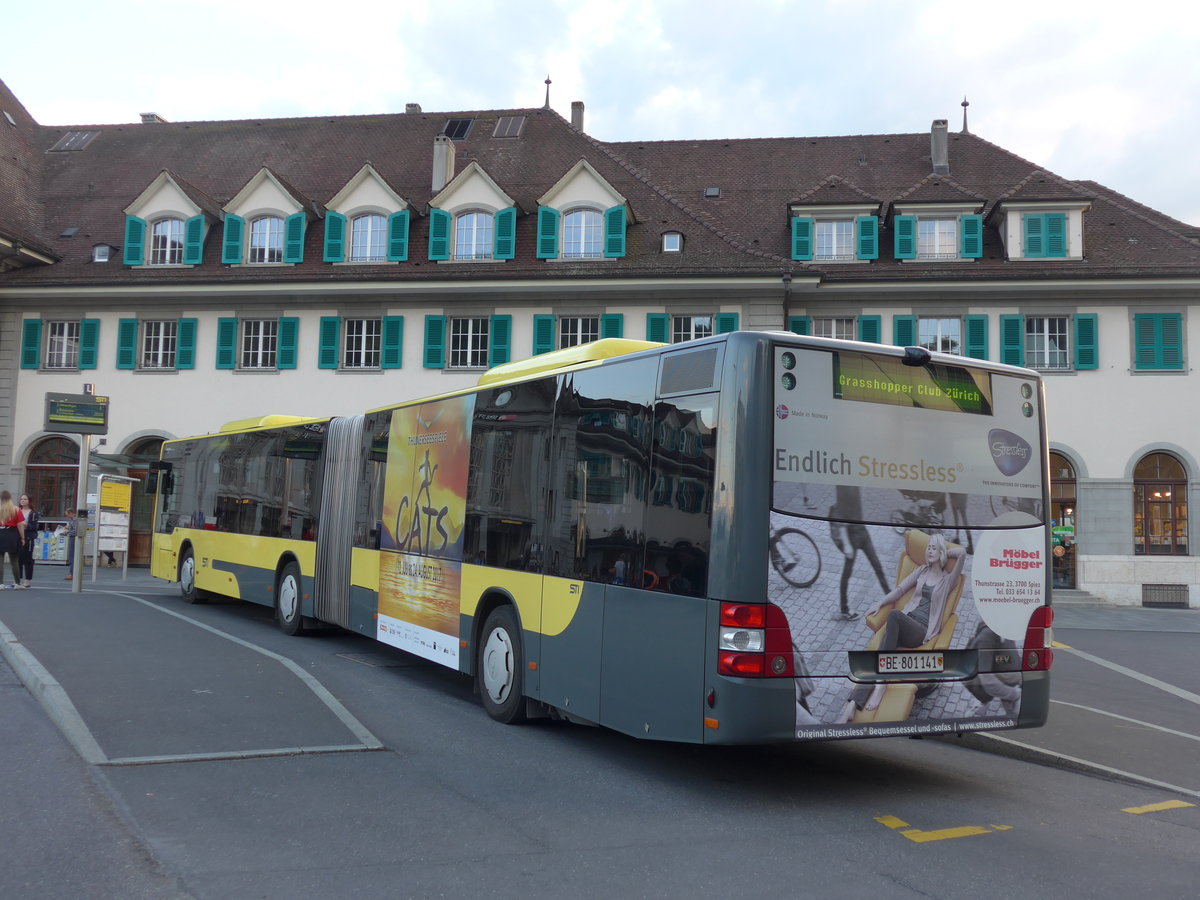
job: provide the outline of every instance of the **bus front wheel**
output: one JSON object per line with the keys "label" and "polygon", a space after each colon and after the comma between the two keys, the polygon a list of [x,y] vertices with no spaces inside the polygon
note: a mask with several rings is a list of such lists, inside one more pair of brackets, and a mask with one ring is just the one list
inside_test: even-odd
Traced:
{"label": "bus front wheel", "polygon": [[492,611],[485,621],[478,650],[477,678],[483,704],[490,717],[506,725],[525,721],[525,701],[523,693],[524,659],[519,625],[512,606],[502,606]]}
{"label": "bus front wheel", "polygon": [[301,578],[299,566],[292,560],[286,564],[280,572],[276,585],[276,615],[279,626],[287,635],[294,636],[304,633],[304,628],[302,611]]}
{"label": "bus front wheel", "polygon": [[203,602],[203,595],[196,587],[196,567],[194,553],[191,547],[187,547],[182,552],[179,565],[179,580],[182,599],[187,603],[194,604]]}

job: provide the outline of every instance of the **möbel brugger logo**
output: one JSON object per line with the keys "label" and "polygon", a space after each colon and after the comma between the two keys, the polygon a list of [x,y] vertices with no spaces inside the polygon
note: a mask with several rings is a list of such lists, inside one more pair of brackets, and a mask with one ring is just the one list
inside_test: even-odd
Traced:
{"label": "m\u00f6bel brugger logo", "polygon": [[1011,477],[1024,469],[1033,455],[1033,449],[1030,444],[1018,435],[1003,429],[992,429],[988,434],[989,448],[994,462],[1001,473]]}

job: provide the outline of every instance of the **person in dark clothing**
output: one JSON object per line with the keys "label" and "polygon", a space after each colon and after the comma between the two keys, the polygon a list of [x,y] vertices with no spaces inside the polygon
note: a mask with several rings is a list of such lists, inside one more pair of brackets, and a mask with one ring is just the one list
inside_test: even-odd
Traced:
{"label": "person in dark clothing", "polygon": [[840,619],[849,620],[859,619],[859,613],[850,611],[848,589],[859,550],[866,555],[878,579],[883,592],[887,593],[890,588],[867,528],[861,524],[863,514],[860,488],[840,485],[836,489],[836,500],[830,511],[830,523],[832,539],[845,558],[840,579]]}

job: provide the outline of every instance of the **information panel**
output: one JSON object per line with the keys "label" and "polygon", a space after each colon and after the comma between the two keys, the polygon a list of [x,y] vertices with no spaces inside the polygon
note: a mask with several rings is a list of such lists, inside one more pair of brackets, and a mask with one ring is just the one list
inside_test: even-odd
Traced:
{"label": "information panel", "polygon": [[45,409],[44,430],[48,432],[103,435],[108,433],[108,419],[109,397],[84,394],[64,394],[47,392],[46,396]]}

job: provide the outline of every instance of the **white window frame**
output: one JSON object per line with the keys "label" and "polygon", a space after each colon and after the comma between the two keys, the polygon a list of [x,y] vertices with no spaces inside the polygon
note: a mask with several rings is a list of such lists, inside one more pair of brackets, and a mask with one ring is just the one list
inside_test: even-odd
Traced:
{"label": "white window frame", "polygon": [[599,340],[600,334],[600,316],[560,316],[559,321],[559,340],[558,349],[564,349]]}
{"label": "white window frame", "polygon": [[347,318],[344,322],[342,365],[344,369],[381,369],[382,351],[382,318],[375,318]]}
{"label": "white window frame", "polygon": [[574,208],[563,213],[562,222],[562,256],[566,259],[594,259],[603,257],[604,241],[604,217],[601,212],[590,208]]}
{"label": "white window frame", "polygon": [[856,259],[855,234],[855,224],[853,219],[817,219],[814,224],[813,259],[823,261],[847,261]]}
{"label": "white window frame", "polygon": [[1070,316],[1026,316],[1024,324],[1025,332],[1024,336],[1025,358],[1024,362],[1027,367],[1042,370],[1064,370],[1073,368],[1070,341]]}
{"label": "white window frame", "polygon": [[472,317],[450,317],[450,337],[447,367],[451,369],[476,369],[487,368],[490,348],[490,321],[488,316],[476,316]]}
{"label": "white window frame", "polygon": [[264,215],[254,219],[250,222],[247,261],[251,264],[271,264],[283,262],[284,248],[284,219],[276,215]]}
{"label": "white window frame", "polygon": [[81,334],[81,323],[77,321],[60,320],[47,322],[47,339],[44,369],[78,369]]}
{"label": "white window frame", "polygon": [[276,369],[278,360],[279,319],[243,319],[240,326],[239,359],[239,368],[253,370]]}
{"label": "white window frame", "polygon": [[494,218],[493,213],[481,210],[467,210],[454,216],[454,260],[489,260],[493,258],[494,238]]}
{"label": "white window frame", "polygon": [[959,245],[959,220],[957,216],[928,216],[918,218],[916,223],[917,241],[917,260],[956,260],[960,258]]}
{"label": "white window frame", "polygon": [[139,358],[139,367],[143,369],[163,370],[177,368],[178,324],[176,320],[147,320],[142,322],[142,333],[141,352]]}
{"label": "white window frame", "polygon": [[366,213],[354,217],[351,221],[351,244],[349,258],[350,262],[381,262],[386,260],[388,222],[386,217],[377,213]]}
{"label": "white window frame", "polygon": [[813,316],[811,322],[812,334],[815,336],[846,340],[856,340],[855,317]]}
{"label": "white window frame", "polygon": [[715,332],[715,315],[671,315],[671,343],[679,343],[694,339],[713,336]]}
{"label": "white window frame", "polygon": [[963,321],[961,317],[953,316],[919,316],[918,321],[918,345],[935,352],[943,352],[958,355],[964,355]]}
{"label": "white window frame", "polygon": [[169,217],[154,222],[151,227],[151,243],[149,265],[178,265],[183,263],[184,247],[184,222],[179,218]]}
{"label": "white window frame", "polygon": [[662,235],[662,252],[667,253],[678,253],[682,252],[683,246],[683,235],[679,232],[667,232]]}

